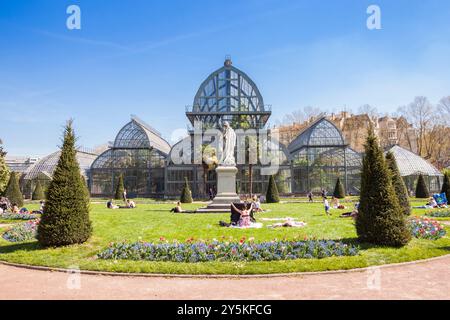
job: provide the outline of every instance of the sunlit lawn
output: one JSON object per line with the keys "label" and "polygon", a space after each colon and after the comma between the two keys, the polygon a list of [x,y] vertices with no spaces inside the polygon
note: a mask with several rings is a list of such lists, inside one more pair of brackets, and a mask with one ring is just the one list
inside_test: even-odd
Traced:
{"label": "sunlit lawn", "polygon": [[[206,274],[240,274],[273,273],[346,269],[422,259],[450,253],[450,239],[448,235],[437,241],[415,239],[407,246],[402,249],[362,246],[360,255],[352,257],[336,257],[321,259],[306,259],[283,261],[236,263],[229,262],[187,263],[136,261],[112,261],[95,259],[95,255],[111,242],[143,240],[157,242],[162,236],[169,241],[175,240],[182,241],[192,237],[207,240],[233,237],[235,239],[254,237],[256,241],[279,239],[302,239],[306,238],[329,239],[357,242],[353,219],[340,218],[339,214],[348,210],[332,210],[332,217],[325,216],[322,203],[283,203],[263,206],[271,211],[258,215],[256,219],[264,217],[271,218],[292,217],[307,223],[305,228],[283,228],[273,229],[266,226],[275,222],[258,220],[264,224],[263,229],[243,229],[224,228],[217,225],[220,220],[229,221],[229,214],[169,214],[172,203],[154,203],[146,199],[138,201],[138,208],[131,210],[127,209],[109,210],[105,208],[105,204],[95,200],[91,207],[91,218],[94,229],[94,236],[86,244],[53,249],[41,249],[36,242],[14,244],[0,238],[0,260],[17,263],[66,268],[78,267],[82,269],[127,272]],[[185,209],[194,209],[204,205],[198,203],[184,206]],[[424,214],[426,210],[414,209],[414,215]],[[423,200],[412,201],[413,206],[422,204]],[[34,209],[38,204],[28,204],[29,209]],[[11,223],[11,221],[0,221],[0,223]],[[450,220],[448,217],[436,220]]]}

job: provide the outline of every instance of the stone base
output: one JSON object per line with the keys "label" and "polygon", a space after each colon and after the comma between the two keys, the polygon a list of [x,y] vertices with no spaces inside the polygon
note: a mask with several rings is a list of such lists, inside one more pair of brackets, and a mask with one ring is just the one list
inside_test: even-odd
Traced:
{"label": "stone base", "polygon": [[198,209],[196,212],[201,213],[222,213],[231,212],[230,204],[234,202],[240,202],[240,199],[236,192],[236,176],[238,169],[233,166],[220,166],[216,168],[217,178],[217,195],[213,200],[207,207]]}

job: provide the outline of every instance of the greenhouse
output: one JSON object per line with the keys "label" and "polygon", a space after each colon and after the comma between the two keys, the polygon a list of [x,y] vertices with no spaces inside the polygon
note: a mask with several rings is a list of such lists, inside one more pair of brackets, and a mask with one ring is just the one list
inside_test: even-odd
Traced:
{"label": "greenhouse", "polygon": [[343,182],[347,194],[358,194],[360,183],[360,173],[362,165],[362,159],[360,154],[348,147],[339,129],[331,122],[323,117],[314,122],[289,144],[288,149],[291,155],[292,161],[292,192],[297,193],[318,192],[322,189],[329,190],[333,190],[338,178]]}
{"label": "greenhouse", "polygon": [[[222,128],[223,122],[228,121],[234,129],[254,129],[257,137],[265,126],[271,114],[271,107],[265,105],[261,94],[257,86],[248,75],[233,66],[230,57],[225,60],[224,66],[210,74],[200,86],[194,98],[193,106],[187,107],[186,115],[192,126],[197,121],[201,122],[204,130],[211,128]],[[166,176],[166,196],[174,197],[179,195],[187,178],[190,184],[194,197],[206,197],[210,189],[214,189],[216,185],[215,165],[209,165],[205,158],[202,164],[175,164],[172,158],[182,140],[172,148],[171,156],[168,161]],[[237,193],[264,193],[270,176],[268,169],[258,161],[252,164],[238,165],[237,179]],[[279,170],[276,176],[281,193],[290,193],[290,176],[289,155],[285,146],[280,146],[278,150],[274,152],[274,156],[279,158]],[[193,129],[187,140],[192,141]],[[189,159],[193,160],[193,155],[188,155]]]}
{"label": "greenhouse", "polygon": [[168,142],[161,137],[160,133],[133,115],[131,121],[122,128],[117,135],[112,147],[101,154],[92,164],[90,174],[90,187],[92,195],[103,196],[111,196],[114,192],[119,176],[123,175],[125,187],[129,196],[134,197],[162,196],[164,193],[165,160],[170,150],[170,146]]}
{"label": "greenhouse", "polygon": [[[35,186],[38,180],[43,187],[47,186],[53,177],[53,173],[58,163],[61,152],[57,151],[42,158],[27,169],[21,179],[23,194],[29,197],[34,189]],[[94,151],[83,148],[78,148],[76,156],[80,168],[80,172],[85,178],[88,183],[89,181],[89,172],[91,165],[98,155]]]}
{"label": "greenhouse", "polygon": [[408,190],[412,194],[416,187],[417,180],[420,174],[423,175],[427,184],[429,191],[433,193],[440,192],[442,181],[443,183],[443,174],[436,168],[434,166],[418,155],[397,145],[392,147],[389,151],[393,153],[395,159],[401,175],[403,178]]}

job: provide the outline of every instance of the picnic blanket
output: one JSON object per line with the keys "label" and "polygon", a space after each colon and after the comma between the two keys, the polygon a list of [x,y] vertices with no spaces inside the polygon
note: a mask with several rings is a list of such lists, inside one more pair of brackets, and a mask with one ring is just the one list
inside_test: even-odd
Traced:
{"label": "picnic blanket", "polygon": [[231,228],[244,229],[258,229],[263,227],[263,224],[261,223],[252,223],[248,226],[241,226],[243,227],[236,225],[230,225]]}

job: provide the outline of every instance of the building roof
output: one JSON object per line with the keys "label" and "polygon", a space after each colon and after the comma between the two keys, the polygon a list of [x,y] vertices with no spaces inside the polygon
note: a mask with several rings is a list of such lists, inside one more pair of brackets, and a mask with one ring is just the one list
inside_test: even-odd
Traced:
{"label": "building roof", "polygon": [[169,143],[164,139],[162,138],[161,134],[142,120],[135,116],[131,116],[131,121],[124,126],[119,132],[116,137],[113,147],[116,148],[132,149],[149,148],[154,148],[160,151],[165,154],[169,154],[171,148]]}
{"label": "building roof", "polygon": [[[28,180],[32,180],[37,178],[43,175],[47,177],[51,178],[60,158],[61,151],[57,151],[40,159],[40,160],[27,169],[25,173],[24,179]],[[77,150],[76,157],[80,167],[81,174],[87,178],[87,173],[92,163],[96,158],[97,154],[85,152],[81,150]]]}
{"label": "building roof", "polygon": [[231,59],[227,58],[223,67],[211,73],[201,84],[195,96],[192,107],[188,107],[186,111],[187,116],[192,125],[197,121],[216,126],[225,121],[231,122],[234,116],[248,116],[247,119],[253,127],[261,127],[265,125],[271,114],[270,107],[264,105],[263,98],[258,88],[251,78],[245,73],[232,65]]}
{"label": "building roof", "polygon": [[288,150],[292,153],[297,151],[304,147],[313,147],[336,146],[345,146],[345,142],[343,137],[339,129],[330,121],[323,116],[315,121],[309,126],[302,131],[288,146]]}
{"label": "building roof", "polygon": [[442,176],[442,173],[435,167],[424,159],[418,155],[397,145],[396,145],[388,150],[393,153],[395,159],[400,172],[401,176],[406,176],[417,175],[422,174],[428,176]]}

